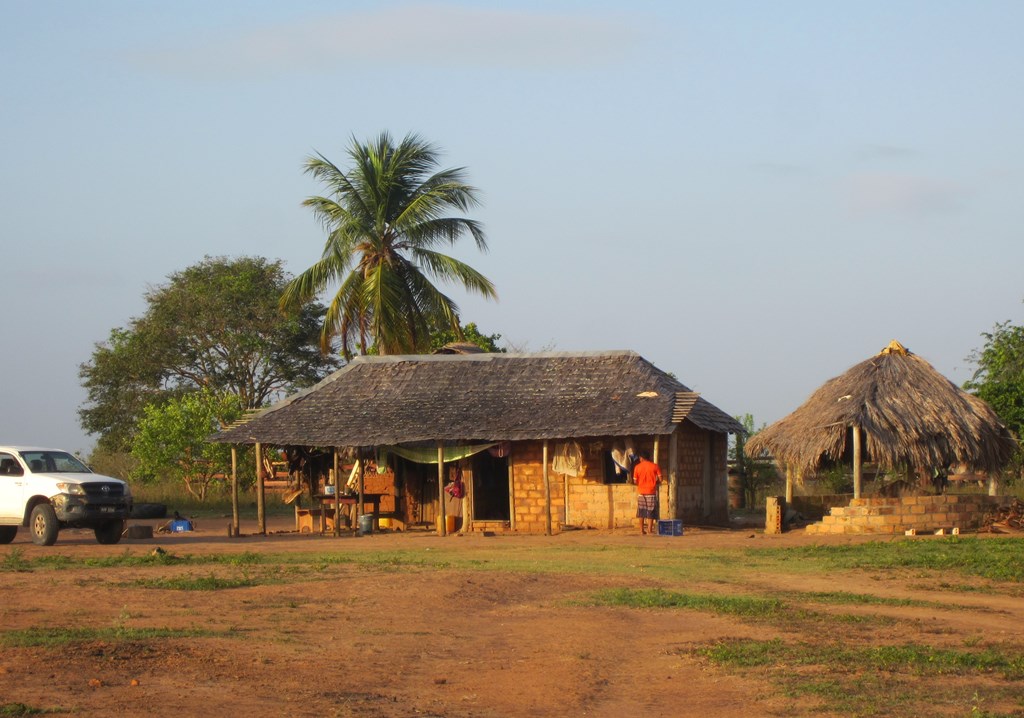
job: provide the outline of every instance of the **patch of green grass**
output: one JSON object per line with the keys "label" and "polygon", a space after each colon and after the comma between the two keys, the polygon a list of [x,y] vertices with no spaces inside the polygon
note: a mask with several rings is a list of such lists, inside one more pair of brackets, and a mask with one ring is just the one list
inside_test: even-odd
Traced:
{"label": "patch of green grass", "polygon": [[789,597],[795,600],[801,600],[818,603],[844,605],[848,604],[861,605],[878,605],[907,607],[911,606],[920,607],[944,608],[949,606],[939,602],[900,598],[889,598],[872,595],[839,591],[832,592],[810,592],[788,593]]}
{"label": "patch of green grass", "polygon": [[[885,716],[920,715],[919,706],[930,703],[949,704],[961,700],[954,692],[959,684],[949,682],[950,677],[966,678],[995,675],[1006,681],[1005,687],[991,692],[1019,691],[1019,681],[1024,681],[1024,656],[1016,646],[1003,650],[992,648],[974,651],[937,648],[912,643],[887,646],[852,646],[845,643],[824,644],[815,642],[786,643],[779,639],[767,640],[736,639],[723,641],[685,651],[705,658],[722,667],[744,674],[749,672],[778,686],[787,697],[817,697],[828,712],[856,716]],[[973,711],[972,718],[997,715]],[[976,693],[974,704],[981,702]]]}
{"label": "patch of green grass", "polygon": [[11,547],[0,566],[0,570],[16,572],[25,572],[31,570],[31,563],[25,556],[22,547]]}
{"label": "patch of green grass", "polygon": [[13,717],[48,714],[64,713],[69,711],[61,709],[45,709],[32,707],[22,703],[8,703],[4,704],[0,704],[0,716],[7,717]]}
{"label": "patch of green grass", "polygon": [[636,608],[680,608],[747,617],[763,617],[775,615],[784,610],[784,603],[780,599],[741,596],[730,596],[673,592],[658,588],[654,589],[639,589],[617,588],[599,592],[592,597],[590,605],[622,606]]}
{"label": "patch of green grass", "polygon": [[817,665],[836,674],[868,670],[916,675],[954,675],[997,674],[1009,681],[1024,681],[1024,652],[1006,652],[990,648],[973,651],[931,647],[917,644],[858,646],[836,643],[827,644],[805,642],[797,644],[786,644],[779,640],[761,641],[743,639],[721,642],[697,650],[698,654],[724,666],[747,667],[759,665],[775,666],[781,669],[794,665]]}
{"label": "patch of green grass", "polygon": [[1020,559],[1020,541],[1016,538],[986,539],[952,536],[941,540],[871,542],[858,544],[820,545],[782,549],[751,549],[750,554],[755,557],[771,556],[769,552],[786,551],[793,558],[839,569],[866,569],[879,570],[911,568],[939,571],[955,571],[969,575],[975,575],[999,581],[1024,582],[1024,563]]}
{"label": "patch of green grass", "polygon": [[410,568],[438,569],[449,568],[453,565],[448,561],[439,557],[426,557],[405,552],[389,552],[387,553],[361,554],[352,557],[352,563],[364,569],[396,570]]}
{"label": "patch of green grass", "polygon": [[0,645],[8,647],[34,647],[55,648],[95,641],[141,641],[183,638],[208,637],[217,635],[210,631],[193,629],[143,628],[129,628],[122,626],[115,626],[108,628],[52,627],[43,627],[0,632]]}
{"label": "patch of green grass", "polygon": [[191,591],[213,591],[248,587],[279,582],[275,579],[264,578],[260,579],[245,576],[234,578],[225,578],[211,575],[197,577],[192,575],[176,577],[151,579],[140,579],[133,581],[130,585],[146,588]]}

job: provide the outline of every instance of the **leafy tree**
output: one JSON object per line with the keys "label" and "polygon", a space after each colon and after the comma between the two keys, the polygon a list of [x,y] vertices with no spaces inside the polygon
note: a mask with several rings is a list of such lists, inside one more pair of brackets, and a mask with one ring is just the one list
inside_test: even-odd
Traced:
{"label": "leafy tree", "polygon": [[468,290],[489,298],[497,298],[492,282],[465,263],[437,251],[437,246],[454,243],[467,232],[482,252],[487,249],[483,227],[474,220],[446,215],[451,209],[465,211],[477,205],[477,189],[465,183],[462,168],[438,170],[438,149],[411,133],[396,145],[386,131],[364,145],[353,138],[348,155],[353,167],[344,171],[320,154],[308,159],[304,170],[326,186],[329,196],[313,196],[304,201],[329,233],[320,260],[296,277],[282,296],[281,307],[292,308],[314,298],[335,282],[340,284],[327,310],[321,333],[321,349],[328,351],[334,338],[340,337],[342,355],[349,359],[355,351],[367,352],[373,345],[380,354],[427,352],[433,330],[444,327],[461,336],[457,304],[434,285],[434,281],[457,282]]}
{"label": "leafy tree", "polygon": [[743,451],[743,443],[767,426],[764,422],[758,427],[752,414],[748,413],[734,418],[744,426],[745,436],[737,436],[728,450],[728,459],[733,461],[738,473],[743,499],[743,505],[747,507],[756,507],[761,494],[770,486],[778,480],[777,470],[772,462],[759,458],[752,458]]}
{"label": "leafy tree", "polygon": [[501,338],[501,334],[486,335],[481,332],[476,324],[471,322],[461,327],[461,335],[449,329],[434,332],[431,337],[430,350],[435,351],[446,345],[458,341],[463,341],[475,344],[487,352],[494,353],[506,353],[505,349],[499,347],[497,343]]}
{"label": "leafy tree", "polygon": [[[987,402],[1011,430],[1019,437],[1024,436],[1024,327],[1012,325],[1007,321],[996,324],[992,332],[982,333],[986,344],[979,350],[975,350],[967,359],[978,366],[972,378],[965,383],[964,388]],[[1024,454],[1019,447],[1014,461],[1015,473],[1019,474],[1024,466]]]}
{"label": "leafy tree", "polygon": [[230,446],[208,442],[209,435],[241,416],[242,410],[238,397],[204,389],[176,397],[160,405],[149,405],[145,407],[132,443],[132,454],[137,461],[136,477],[144,481],[160,476],[169,476],[182,481],[188,493],[201,501],[205,500],[210,486],[216,477],[229,474],[231,467]]}
{"label": "leafy tree", "polygon": [[79,374],[89,398],[78,412],[83,429],[99,436],[99,447],[107,451],[127,451],[145,405],[160,403],[200,388],[227,391],[237,396],[243,408],[257,408],[277,396],[314,383],[339,366],[338,358],[324,355],[319,349],[319,328],[326,309],[316,301],[305,301],[282,313],[278,304],[291,277],[283,270],[281,262],[258,257],[206,258],[201,262],[168,276],[168,282],[146,293],[147,309],[143,316],[132,319],[127,327],[114,329],[106,342],[97,344],[90,361],[81,365]]}

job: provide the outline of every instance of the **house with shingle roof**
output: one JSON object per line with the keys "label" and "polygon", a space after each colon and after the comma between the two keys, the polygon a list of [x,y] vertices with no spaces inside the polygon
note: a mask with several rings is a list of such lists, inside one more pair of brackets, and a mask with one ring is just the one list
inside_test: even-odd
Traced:
{"label": "house with shingle roof", "polygon": [[[569,527],[614,528],[635,526],[636,490],[628,481],[627,453],[646,451],[660,465],[664,478],[660,495],[661,518],[681,518],[686,524],[727,522],[727,437],[744,429],[736,420],[633,351],[575,353],[360,356],[310,389],[291,396],[215,436],[214,442],[356,451],[374,468],[367,473],[382,495],[380,509],[406,524],[433,523],[439,515],[460,515],[462,529],[549,533]],[[442,486],[458,479],[463,489],[445,492]]]}

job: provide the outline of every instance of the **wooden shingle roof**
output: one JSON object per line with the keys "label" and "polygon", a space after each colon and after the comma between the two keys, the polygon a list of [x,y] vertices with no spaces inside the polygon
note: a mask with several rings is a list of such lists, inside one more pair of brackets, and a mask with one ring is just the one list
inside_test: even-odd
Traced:
{"label": "wooden shingle roof", "polygon": [[707,430],[733,433],[744,430],[738,422],[632,351],[596,353],[429,355],[359,357],[314,386],[260,412],[246,422],[229,428],[212,438],[221,443],[324,446],[374,446],[443,441],[476,442],[604,436],[668,435],[685,419]]}

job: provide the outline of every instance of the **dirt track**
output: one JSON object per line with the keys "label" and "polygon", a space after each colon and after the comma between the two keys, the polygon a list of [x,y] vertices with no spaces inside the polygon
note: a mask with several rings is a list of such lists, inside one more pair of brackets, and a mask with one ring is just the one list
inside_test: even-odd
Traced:
{"label": "dirt track", "polygon": [[[21,703],[36,708],[63,708],[77,715],[109,715],[123,711],[140,715],[459,716],[827,715],[814,700],[786,698],[764,679],[734,676],[688,654],[687,647],[725,637],[773,638],[778,630],[696,611],[662,611],[573,605],[572,601],[610,587],[664,586],[676,590],[727,591],[710,576],[678,586],[646,575],[641,562],[634,575],[587,572],[521,572],[485,570],[497,547],[515,553],[560,548],[568,552],[597,544],[639,548],[638,556],[713,548],[791,546],[822,541],[796,533],[767,537],[752,531],[691,530],[682,538],[650,537],[621,532],[574,532],[552,537],[439,537],[426,532],[339,539],[290,533],[228,539],[225,521],[202,521],[197,532],[100,547],[87,532],[64,532],[54,548],[34,547],[23,530],[12,546],[0,548],[0,562],[13,549],[24,560],[53,554],[79,559],[148,553],[158,546],[177,556],[216,553],[347,553],[410,551],[427,558],[441,549],[480,561],[481,570],[429,567],[400,562],[367,566],[357,563],[235,566],[213,565],[41,569],[1,572],[0,625],[5,631],[46,627],[201,629],[201,637],[154,640],[96,640],[60,648],[8,646],[0,657],[0,704]],[[871,608],[899,618],[889,637],[916,636],[935,628],[930,640],[956,645],[975,635],[1011,635],[1024,617],[1024,603],[1017,596],[956,594],[956,603],[978,607],[944,612],[912,607]],[[850,591],[939,598],[912,575],[889,576],[866,587],[863,572],[801,578],[800,590]],[[174,590],[139,584],[177,577],[258,575],[258,585],[214,591]],[[753,575],[751,590],[791,591],[792,575]],[[938,711],[932,706],[922,714],[966,715],[970,710]],[[288,521],[270,528],[289,529]]]}

